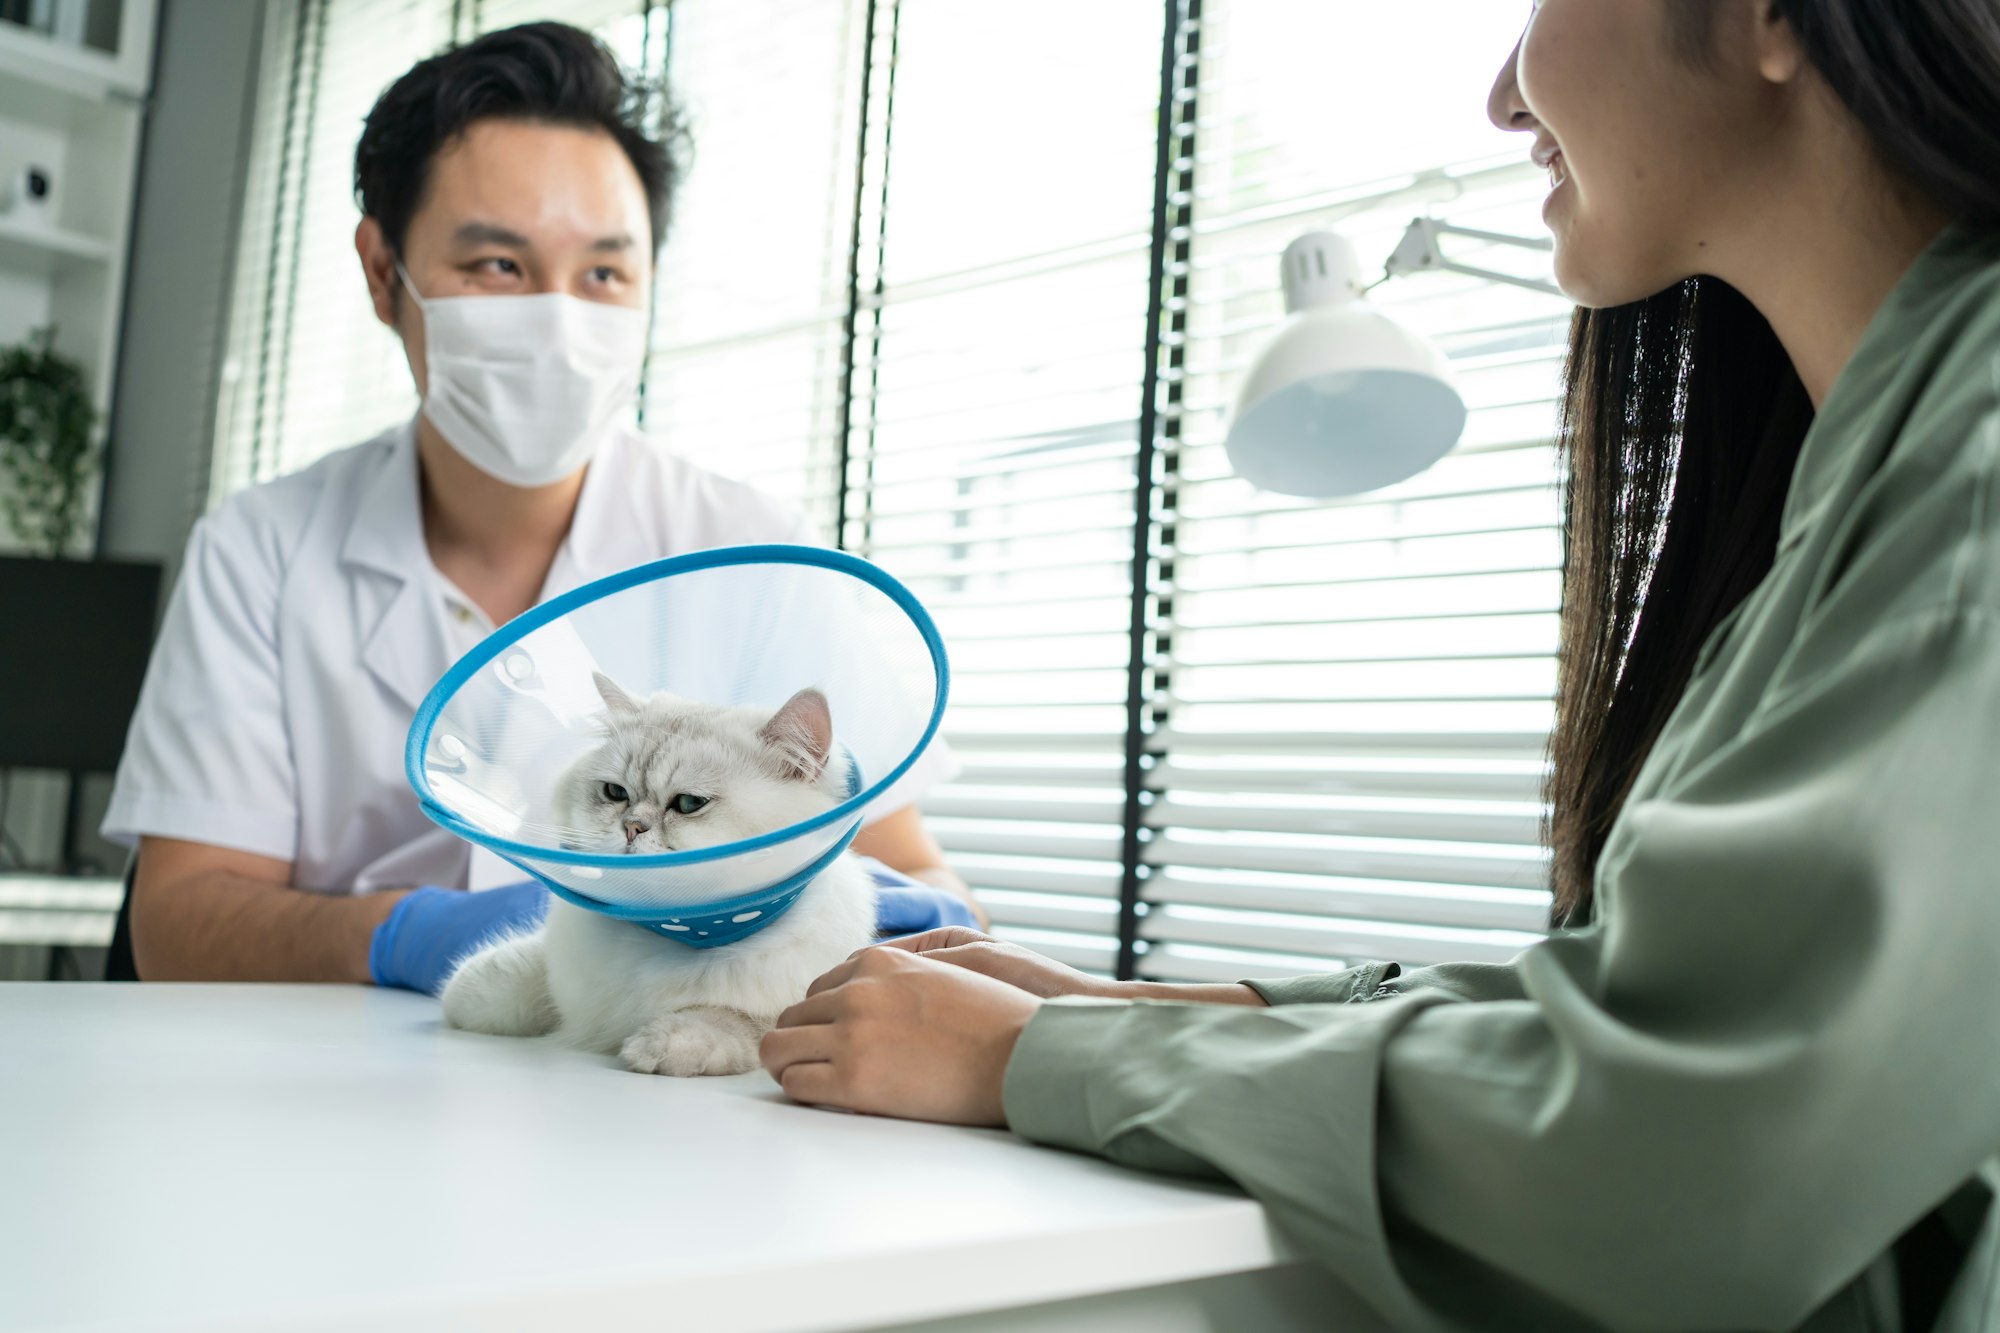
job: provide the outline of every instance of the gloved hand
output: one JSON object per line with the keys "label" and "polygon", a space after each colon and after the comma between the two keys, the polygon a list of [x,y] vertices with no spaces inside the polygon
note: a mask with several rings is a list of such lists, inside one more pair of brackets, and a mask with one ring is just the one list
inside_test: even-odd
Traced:
{"label": "gloved hand", "polygon": [[406,895],[372,933],[369,963],[371,974],[376,985],[403,988],[434,995],[441,991],[457,965],[491,939],[511,931],[533,928],[546,915],[549,891],[538,882],[528,882],[476,892],[429,886],[418,888]]}
{"label": "gloved hand", "polygon": [[951,925],[978,928],[978,922],[970,907],[960,895],[949,890],[932,886],[898,872],[871,858],[859,857],[860,861],[877,885],[877,934],[882,937],[896,937]]}

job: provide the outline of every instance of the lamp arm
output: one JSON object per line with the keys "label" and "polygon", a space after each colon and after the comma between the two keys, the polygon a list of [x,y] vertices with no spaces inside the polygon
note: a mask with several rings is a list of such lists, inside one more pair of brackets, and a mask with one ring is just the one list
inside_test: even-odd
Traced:
{"label": "lamp arm", "polygon": [[1555,284],[1549,281],[1520,277],[1496,271],[1477,268],[1447,260],[1431,266],[1432,271],[1446,271],[1509,285],[1553,296],[1561,297],[1566,294]]}
{"label": "lamp arm", "polygon": [[1548,253],[1553,253],[1555,247],[1552,239],[1547,237],[1522,237],[1513,235],[1463,227],[1430,219],[1423,219],[1430,234],[1459,236]]}
{"label": "lamp arm", "polygon": [[1387,276],[1394,277],[1413,273],[1444,271],[1470,276],[1560,297],[1565,294],[1550,281],[1526,278],[1462,264],[1445,257],[1439,244],[1439,236],[1451,235],[1548,253],[1553,253],[1554,245],[1551,239],[1522,237],[1456,226],[1430,218],[1419,218],[1414,220],[1387,262]]}

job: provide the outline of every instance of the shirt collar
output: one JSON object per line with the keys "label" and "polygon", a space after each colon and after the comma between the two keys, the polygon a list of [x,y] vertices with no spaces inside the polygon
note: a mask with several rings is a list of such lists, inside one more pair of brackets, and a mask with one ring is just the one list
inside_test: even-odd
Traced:
{"label": "shirt collar", "polygon": [[376,438],[389,446],[365,483],[340,551],[343,564],[371,569],[402,581],[429,568],[429,555],[423,539],[419,480],[414,418]]}
{"label": "shirt collar", "polygon": [[353,600],[354,628],[363,666],[404,705],[414,710],[452,659],[423,532],[413,423],[385,433],[386,452],[371,460],[374,470],[360,485],[356,509],[340,551],[344,566],[367,570],[373,577],[356,580]]}
{"label": "shirt collar", "polygon": [[[660,540],[633,485],[640,472],[634,452],[651,446],[633,431],[615,431],[589,465],[568,534],[559,550],[544,592],[548,596],[657,557]],[[341,548],[341,561],[405,581],[430,569],[430,555],[423,538],[415,417],[378,437],[389,447],[366,482]]]}
{"label": "shirt collar", "polygon": [[1831,388],[1801,446],[1781,521],[1780,550],[1808,531],[1842,488],[1840,483],[1857,456],[1866,452],[1865,444],[1894,429],[1915,403],[1913,391],[1897,392],[1899,375],[1907,369],[1936,363],[1932,348],[1955,337],[1959,321],[1950,317],[1950,307],[1966,293],[1969,277],[2000,261],[2000,239],[1956,222],[1936,239],[1898,283],[1871,320],[1860,343]]}

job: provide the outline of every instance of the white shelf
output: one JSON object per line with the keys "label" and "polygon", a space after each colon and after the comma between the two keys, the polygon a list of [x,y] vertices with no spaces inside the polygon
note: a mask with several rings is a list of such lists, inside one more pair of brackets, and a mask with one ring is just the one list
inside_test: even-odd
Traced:
{"label": "white shelf", "polygon": [[[67,99],[139,101],[145,96],[149,62],[137,52],[128,57],[60,42],[14,23],[0,22],[0,72],[27,82]],[[127,22],[134,38],[145,41],[145,55],[150,55],[152,20],[147,6],[128,4],[138,22]],[[47,109],[52,114],[59,114],[61,102],[52,102]]]}
{"label": "white shelf", "polygon": [[0,267],[22,269],[45,274],[67,265],[100,265],[109,263],[112,256],[110,243],[98,238],[50,226],[22,222],[0,214]]}

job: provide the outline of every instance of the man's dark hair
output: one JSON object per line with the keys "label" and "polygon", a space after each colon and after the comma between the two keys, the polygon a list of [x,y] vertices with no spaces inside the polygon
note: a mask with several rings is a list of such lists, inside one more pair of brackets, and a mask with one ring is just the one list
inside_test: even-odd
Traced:
{"label": "man's dark hair", "polygon": [[428,187],[432,164],[440,151],[477,121],[494,118],[602,130],[616,141],[634,166],[647,198],[654,252],[663,242],[685,134],[665,90],[641,80],[628,80],[608,47],[584,30],[558,22],[535,22],[497,31],[417,63],[383,92],[367,116],[355,154],[354,189],[361,212],[377,220],[396,255],[401,256],[408,226]]}

